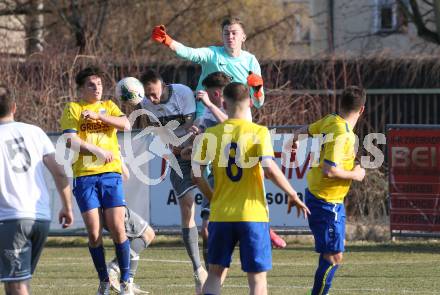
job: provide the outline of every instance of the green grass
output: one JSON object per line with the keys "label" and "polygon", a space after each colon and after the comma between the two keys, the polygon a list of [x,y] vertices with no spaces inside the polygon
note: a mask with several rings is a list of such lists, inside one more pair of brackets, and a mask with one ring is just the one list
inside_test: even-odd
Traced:
{"label": "green grass", "polygon": [[[348,243],[343,266],[338,271],[330,294],[440,294],[440,242],[413,241],[381,244],[371,243]],[[32,294],[95,294],[98,281],[87,249],[83,239],[51,239],[45,249],[32,282]],[[136,282],[153,294],[194,294],[192,271],[186,252],[177,239],[160,238],[158,242],[142,253]],[[273,270],[268,273],[269,294],[306,294],[311,286],[318,257],[313,251],[312,242],[292,240],[287,249],[273,251]],[[239,265],[237,249],[231,269],[221,294],[247,294],[247,280]],[[106,241],[107,258],[111,258],[114,252],[110,242]]]}

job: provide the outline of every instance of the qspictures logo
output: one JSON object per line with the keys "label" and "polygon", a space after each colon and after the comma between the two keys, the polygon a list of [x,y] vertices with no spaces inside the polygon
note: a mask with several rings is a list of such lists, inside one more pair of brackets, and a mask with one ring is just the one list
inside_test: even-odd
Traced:
{"label": "qspictures logo", "polygon": [[[233,142],[230,136],[233,132],[235,127],[229,124],[224,124],[224,135],[220,140],[205,133],[196,135],[188,131],[182,133],[182,127],[178,121],[172,120],[163,125],[159,119],[151,111],[140,109],[132,112],[128,118],[132,127],[138,117],[147,115],[154,126],[149,126],[145,128],[135,136],[130,132],[124,132],[122,148],[121,152],[125,157],[126,164],[131,168],[132,175],[147,185],[155,185],[161,183],[167,173],[167,169],[163,170],[160,176],[153,177],[143,172],[142,166],[148,163],[153,159],[157,157],[165,160],[170,168],[174,170],[183,179],[183,175],[177,157],[173,151],[173,147],[193,146],[191,159],[192,169],[195,176],[200,175],[200,165],[206,165],[215,158],[215,153],[220,152],[220,158],[219,165],[226,168],[233,178],[238,177],[241,169],[248,168],[264,163],[257,157],[248,157],[243,151],[247,150],[242,146],[250,143],[256,145],[260,145],[259,138],[254,133],[242,134],[237,142]],[[270,141],[263,144],[273,146],[280,141],[282,148],[279,156],[283,168],[292,169],[306,165],[313,167],[320,165],[320,154],[324,146],[332,142],[336,145],[343,145],[347,139],[345,136],[333,136],[329,133],[325,136],[317,135],[310,140],[307,134],[294,135],[290,134],[277,134],[274,128],[266,139]],[[382,152],[377,146],[386,143],[385,135],[380,133],[370,133],[363,139],[362,146],[370,155],[362,156],[360,160],[362,167],[371,169],[380,167],[384,161],[384,156]],[[73,176],[71,165],[78,160],[78,153],[66,148],[67,135],[63,135],[58,140],[56,146],[56,158],[59,164],[63,165],[68,176]],[[104,132],[108,126],[100,122],[95,122],[84,126],[83,128],[89,128],[98,132]],[[207,139],[207,147],[204,155],[195,153],[198,144]],[[356,154],[360,145],[359,138],[355,137],[352,153]],[[134,144],[146,144],[141,152],[133,150]],[[176,136],[177,131],[184,136]],[[77,146],[72,150],[80,150]],[[150,136],[152,140],[145,140]],[[194,144],[190,138],[194,138]]]}

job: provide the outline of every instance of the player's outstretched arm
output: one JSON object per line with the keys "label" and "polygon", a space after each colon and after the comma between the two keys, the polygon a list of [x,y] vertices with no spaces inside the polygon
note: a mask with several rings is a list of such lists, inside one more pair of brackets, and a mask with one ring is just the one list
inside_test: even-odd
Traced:
{"label": "player's outstretched arm", "polygon": [[188,129],[188,133],[191,133],[192,135],[185,144],[185,145],[180,151],[180,155],[183,160],[191,160],[192,150],[192,145],[196,136],[199,134],[201,134],[201,130],[195,125],[193,125]]}
{"label": "player's outstretched arm", "polygon": [[153,28],[151,36],[151,39],[159,43],[161,43],[168,47],[174,51],[175,51],[175,46],[176,41],[175,41],[167,34],[166,29],[164,25],[158,25]]}
{"label": "player's outstretched arm", "polygon": [[106,163],[113,161],[113,152],[105,150],[93,144],[84,141],[75,133],[65,133],[66,139],[66,147],[76,152],[80,153],[84,155],[95,155]]}
{"label": "player's outstretched arm", "polygon": [[207,92],[203,90],[199,90],[196,94],[196,100],[202,101],[203,104],[210,110],[217,120],[221,123],[227,120],[228,119],[228,115],[221,110],[214,104],[210,100]]}
{"label": "player's outstretched arm", "polygon": [[364,178],[366,173],[365,169],[360,166],[361,165],[356,165],[351,171],[347,171],[342,168],[338,166],[332,165],[326,162],[324,162],[322,169],[323,174],[327,177],[330,178],[336,178],[346,180],[362,181]]}
{"label": "player's outstretched arm", "polygon": [[211,201],[213,194],[212,188],[211,188],[206,180],[203,176],[204,174],[204,170],[205,170],[207,166],[206,165],[202,165],[200,166],[201,170],[200,176],[195,176],[192,170],[191,173],[191,177],[193,181],[198,187],[199,189],[206,198],[210,201]]}
{"label": "player's outstretched arm", "polygon": [[64,229],[72,225],[73,221],[72,203],[71,190],[67,177],[63,169],[63,167],[56,162],[54,153],[48,154],[43,157],[43,163],[48,169],[55,181],[56,187],[61,199],[62,207],[59,212],[59,222]]}
{"label": "player's outstretched arm", "polygon": [[[192,113],[185,115],[185,120],[182,125],[181,125],[177,128],[174,130],[174,134],[176,137],[176,143],[180,143],[176,146],[172,146],[173,153],[176,154],[181,154],[183,148],[188,146],[191,145],[194,139],[195,133],[193,129],[194,125],[193,126],[195,115],[195,113]],[[188,134],[192,135],[187,139],[183,141],[180,139],[182,138]]]}
{"label": "player's outstretched arm", "polygon": [[152,29],[151,39],[159,43],[161,43],[168,47],[173,51],[181,58],[189,60],[196,63],[203,63],[208,61],[212,58],[213,54],[212,50],[208,48],[194,48],[188,47],[174,40],[167,34],[166,29],[164,25],[157,25]]}
{"label": "player's outstretched arm", "polygon": [[111,116],[100,114],[99,116],[99,120],[111,126],[112,126],[118,130],[123,131],[129,131],[131,130],[131,126],[129,121],[127,117],[125,116],[115,117],[117,116]]}
{"label": "player's outstretched arm", "polygon": [[298,217],[301,213],[301,211],[306,219],[307,215],[311,213],[310,212],[306,205],[300,200],[296,192],[292,187],[286,178],[273,159],[264,159],[262,163],[263,168],[265,176],[281,189],[287,193],[289,197],[288,206],[288,213],[290,213],[292,206],[296,206]]}

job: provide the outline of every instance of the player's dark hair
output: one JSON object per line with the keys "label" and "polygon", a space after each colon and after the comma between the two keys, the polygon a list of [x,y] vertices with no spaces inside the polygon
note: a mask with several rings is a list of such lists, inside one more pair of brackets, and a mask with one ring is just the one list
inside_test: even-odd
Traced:
{"label": "player's dark hair", "polygon": [[152,83],[156,83],[158,81],[163,81],[163,80],[161,76],[157,71],[152,70],[148,70],[141,74],[140,81],[142,84]]}
{"label": "player's dark hair", "polygon": [[91,66],[83,69],[78,72],[75,78],[75,81],[78,87],[79,88],[83,86],[87,78],[91,76],[97,76],[101,78],[102,78],[103,74],[103,72],[101,68],[97,66]]}
{"label": "player's dark hair", "polygon": [[210,74],[206,76],[202,82],[202,85],[206,88],[210,88],[214,87],[223,88],[227,85],[232,81],[232,77],[229,76],[223,72],[219,71]]}
{"label": "player's dark hair", "polygon": [[0,118],[5,117],[11,113],[15,100],[8,89],[4,86],[0,85]]}
{"label": "player's dark hair", "polygon": [[344,112],[353,112],[358,111],[362,108],[361,107],[365,105],[366,99],[366,93],[364,89],[357,86],[350,86],[346,88],[345,88],[342,94],[341,103],[341,110]]}
{"label": "player's dark hair", "polygon": [[237,17],[229,17],[225,19],[224,19],[221,25],[222,31],[226,25],[227,26],[235,24],[239,24],[243,30],[244,32],[245,30],[245,28],[243,22]]}
{"label": "player's dark hair", "polygon": [[225,87],[223,91],[223,95],[225,99],[234,102],[240,102],[244,100],[249,98],[249,90],[247,86],[241,83],[237,82],[232,82]]}

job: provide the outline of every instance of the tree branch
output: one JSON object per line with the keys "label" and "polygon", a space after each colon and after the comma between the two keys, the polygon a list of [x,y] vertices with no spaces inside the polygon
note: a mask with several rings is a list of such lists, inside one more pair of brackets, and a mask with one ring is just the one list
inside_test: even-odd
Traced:
{"label": "tree branch", "polygon": [[290,14],[275,22],[252,33],[248,35],[246,39],[248,41],[257,36],[276,27],[286,21],[295,16],[295,14]]}
{"label": "tree branch", "polygon": [[[190,11],[193,6],[196,2],[198,0],[193,0],[183,9],[177,12],[173,15],[169,21],[164,24],[167,28],[169,26],[180,17],[182,16],[189,11]],[[138,45],[136,48],[136,50],[137,50],[141,49],[150,38],[150,35],[148,31],[146,35],[143,39]]]}
{"label": "tree branch", "polygon": [[424,21],[417,2],[416,0],[410,0],[411,12],[405,4],[403,0],[397,0],[404,14],[415,24],[417,31],[418,36],[425,40],[433,43],[440,44],[440,39],[437,33],[427,28],[426,24]]}
{"label": "tree branch", "polygon": [[434,9],[435,23],[436,27],[437,39],[440,40],[440,0],[434,0]]}
{"label": "tree branch", "polygon": [[104,24],[106,20],[107,16],[108,5],[108,1],[106,0],[100,4],[100,8],[99,13],[97,19],[97,23],[95,27],[97,28],[96,38],[100,38]]}
{"label": "tree branch", "polygon": [[422,2],[423,2],[429,6],[433,7],[434,4],[432,4],[434,3],[427,0],[422,0]]}

